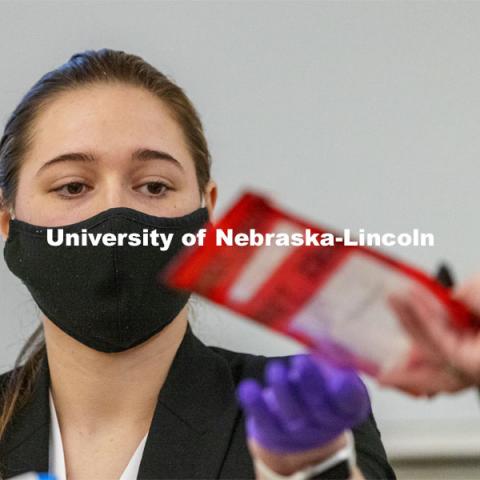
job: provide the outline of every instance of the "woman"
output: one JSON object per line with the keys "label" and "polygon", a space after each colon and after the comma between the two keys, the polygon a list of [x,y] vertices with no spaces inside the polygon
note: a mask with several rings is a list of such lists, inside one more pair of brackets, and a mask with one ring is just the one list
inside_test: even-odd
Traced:
{"label": "woman", "polygon": [[[192,334],[187,317],[188,295],[153,283],[154,275],[180,247],[178,237],[167,251],[154,247],[51,247],[46,243],[48,226],[58,235],[64,226],[69,233],[139,233],[154,226],[167,233],[196,232],[211,216],[217,197],[217,186],[210,176],[210,157],[199,116],[181,89],[139,57],[106,49],[74,55],[69,62],[42,77],[21,102],[8,121],[0,146],[2,205],[1,226],[6,264],[26,285],[42,312],[42,324],[26,345],[16,368],[2,377],[2,411],[0,419],[0,460],[5,478],[31,470],[50,471],[68,479],[195,478],[255,478],[273,478],[276,472],[286,476],[312,465],[322,466],[318,478],[348,478],[336,462],[323,463],[345,449],[349,430],[353,429],[358,467],[353,466],[355,478],[395,478],[387,461],[362,383],[352,372],[342,372],[321,364],[307,355],[293,357],[287,366],[284,359],[272,359],[266,371],[265,388],[261,384],[267,358],[206,346]],[[317,384],[315,395],[308,391]]]}

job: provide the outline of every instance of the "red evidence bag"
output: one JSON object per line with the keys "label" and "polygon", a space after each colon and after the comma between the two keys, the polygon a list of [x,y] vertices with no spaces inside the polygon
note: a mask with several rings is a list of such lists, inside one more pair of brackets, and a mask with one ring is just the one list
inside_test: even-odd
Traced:
{"label": "red evidence bag", "polygon": [[[397,364],[409,352],[410,340],[387,301],[389,293],[397,293],[416,284],[421,285],[442,305],[452,322],[459,328],[472,328],[475,319],[465,306],[451,297],[449,291],[432,277],[413,267],[371,248],[362,246],[347,246],[337,242],[332,246],[296,245],[253,245],[244,239],[253,231],[264,235],[268,233],[300,233],[304,239],[306,228],[315,233],[334,233],[287,212],[263,195],[245,190],[217,223],[207,223],[203,245],[184,248],[159,274],[158,279],[171,287],[191,291],[275,330],[294,338],[314,351],[341,366],[352,366],[373,376]],[[234,235],[244,233],[242,246],[219,244],[218,229],[225,240],[229,229]]]}

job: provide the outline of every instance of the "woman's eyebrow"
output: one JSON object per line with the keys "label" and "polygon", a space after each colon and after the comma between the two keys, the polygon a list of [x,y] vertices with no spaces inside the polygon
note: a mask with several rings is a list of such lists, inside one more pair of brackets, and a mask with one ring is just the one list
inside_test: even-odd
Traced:
{"label": "woman's eyebrow", "polygon": [[70,161],[83,162],[95,162],[96,160],[94,156],[90,154],[86,153],[71,152],[63,154],[57,156],[43,164],[37,171],[36,175],[38,175],[43,171],[49,167],[53,165],[58,163]]}
{"label": "woman's eyebrow", "polygon": [[[146,149],[137,149],[132,155],[132,160],[148,161],[149,160],[164,160],[169,162],[184,172],[184,169],[180,162],[172,156],[166,152],[158,150]],[[96,160],[95,156],[90,153],[74,152],[70,152],[59,155],[48,161],[39,168],[36,175],[37,175],[42,171],[51,166],[58,163],[70,161],[81,162],[95,162]]]}
{"label": "woman's eyebrow", "polygon": [[165,160],[170,162],[184,172],[184,169],[180,162],[172,156],[166,152],[157,150],[147,149],[138,149],[133,153],[132,158],[134,160],[139,160],[143,161],[152,160]]}

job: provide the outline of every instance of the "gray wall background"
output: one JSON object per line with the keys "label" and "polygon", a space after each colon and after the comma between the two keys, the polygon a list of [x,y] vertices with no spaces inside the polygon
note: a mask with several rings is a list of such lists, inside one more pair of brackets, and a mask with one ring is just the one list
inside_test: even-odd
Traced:
{"label": "gray wall background", "polygon": [[[385,250],[432,272],[440,259],[450,260],[460,281],[479,270],[478,245],[479,156],[480,146],[480,4],[476,2],[301,2],[83,1],[46,2],[0,1],[0,120],[2,125],[22,95],[43,73],[68,59],[75,52],[91,48],[112,47],[141,55],[184,87],[202,115],[213,156],[213,174],[219,185],[218,215],[247,185],[270,194],[287,207],[317,221],[340,228],[401,232],[416,228],[436,234],[435,248],[391,248]],[[480,437],[480,414],[477,396],[473,391],[428,401],[413,400],[402,394],[379,389],[369,381],[377,419],[391,457],[477,454]],[[302,347],[205,301],[196,300],[195,330],[208,343],[243,351],[275,355],[299,352]],[[17,353],[36,323],[37,310],[28,292],[0,261],[0,371],[10,368]]]}

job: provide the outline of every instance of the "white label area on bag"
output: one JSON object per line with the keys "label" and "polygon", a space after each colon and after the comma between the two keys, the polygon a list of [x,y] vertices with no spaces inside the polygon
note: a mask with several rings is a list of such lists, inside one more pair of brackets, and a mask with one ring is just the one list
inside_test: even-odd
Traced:
{"label": "white label area on bag", "polygon": [[[243,269],[231,288],[228,293],[229,300],[236,302],[248,302],[257,292],[284,260],[293,252],[294,246],[280,246],[272,245],[270,246],[262,245],[254,254]],[[291,222],[283,221],[276,222],[270,232],[275,233],[285,233],[290,235],[297,232],[301,234],[302,230],[299,227]]]}
{"label": "white label area on bag", "polygon": [[358,252],[352,252],[338,267],[297,314],[293,318],[289,326],[292,330],[298,330],[315,339],[327,337],[356,354],[382,365],[382,368],[387,368],[398,360],[398,356],[405,354],[410,342],[386,300],[388,293],[400,292],[412,284],[412,280],[391,268],[375,258]]}

